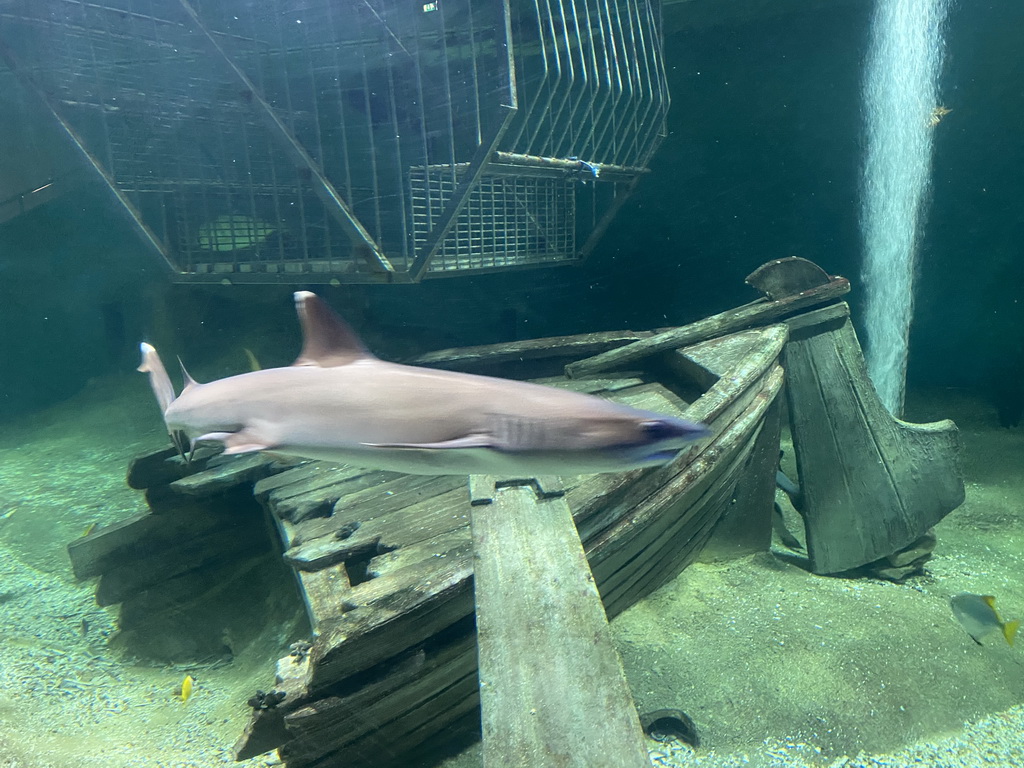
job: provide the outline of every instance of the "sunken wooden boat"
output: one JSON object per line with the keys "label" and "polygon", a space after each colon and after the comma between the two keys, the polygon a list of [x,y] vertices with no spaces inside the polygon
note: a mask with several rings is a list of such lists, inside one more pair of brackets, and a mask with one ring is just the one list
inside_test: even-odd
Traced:
{"label": "sunken wooden boat", "polygon": [[[225,582],[250,581],[252,594],[263,594],[274,582],[297,583],[310,627],[309,642],[297,642],[267,675],[266,689],[249,699],[252,716],[235,749],[239,760],[276,749],[290,768],[408,764],[411,757],[480,726],[470,506],[503,484],[501,479],[409,476],[312,461],[284,463],[269,455],[205,456],[186,464],[170,448],[133,461],[128,484],[145,491],[149,510],[83,537],[68,546],[78,578],[100,577],[96,593],[99,604],[121,603],[121,636],[152,639],[203,627],[202,620],[183,624],[180,615],[223,605]],[[837,547],[817,546],[825,572],[833,549],[857,564],[897,550],[963,500],[955,453],[955,427],[945,422],[919,427],[857,410],[869,391],[845,304],[835,302],[850,285],[799,259],[783,259],[764,266],[747,280],[767,297],[685,327],[658,333],[600,333],[437,352],[412,361],[421,365],[538,381],[704,422],[714,434],[664,466],[613,474],[568,477],[508,478],[519,486],[529,480],[539,495],[564,494],[608,616],[612,618],[678,574],[698,557],[720,559],[768,549],[779,443],[782,375],[780,354],[807,374],[790,379],[786,388],[805,455],[837,441],[834,434],[809,434],[800,426],[829,419],[803,413],[804,402],[817,396],[852,414],[841,426],[912,434],[851,464],[855,468],[905,470],[898,490],[915,504],[883,505],[882,528],[896,514],[915,518],[900,537],[851,547],[851,525],[835,526],[835,509],[848,509],[824,497],[806,515],[832,513]],[[194,659],[223,642],[218,634],[175,641]],[[801,483],[828,485],[831,469],[801,467]],[[848,364],[826,379],[814,373],[840,353]],[[923,494],[919,467],[937,462],[948,483],[927,474]],[[921,461],[907,463],[907,438],[912,441]],[[264,609],[260,622],[276,621]],[[849,395],[852,378],[860,389]]]}
{"label": "sunken wooden boat", "polygon": [[[287,695],[273,708],[257,709],[237,751],[240,758],[277,748],[288,766],[375,765],[385,756],[400,756],[453,725],[477,722],[478,692],[472,577],[473,560],[466,479],[459,477],[413,477],[312,462],[258,481],[253,490],[277,524],[286,558],[298,575],[315,638],[309,651],[280,659],[275,687]],[[786,326],[777,325],[732,335],[657,356],[633,372],[567,381],[561,371],[566,363],[634,340],[644,334],[596,334],[435,353],[416,362],[458,370],[528,379],[605,396],[644,409],[680,415],[709,424],[715,436],[666,466],[623,473],[560,478],[609,617],[616,615],[676,575],[699,555],[728,511],[742,540],[731,546],[767,549],[779,430],[777,399],[784,378],[778,359],[787,338]]]}
{"label": "sunken wooden boat", "polygon": [[[267,675],[266,694],[251,698],[252,718],[235,749],[240,760],[277,748],[288,767],[381,765],[479,725],[470,505],[472,493],[464,476],[410,476],[313,461],[282,463],[268,455],[214,456],[185,464],[168,450],[135,460],[128,483],[145,491],[150,510],[73,542],[68,548],[78,577],[100,576],[96,597],[101,604],[121,603],[121,631],[154,634],[154,612],[181,613],[184,600],[199,606],[235,569],[252,568],[253,558],[283,558],[295,575],[311,627],[311,642],[296,644]],[[653,333],[599,333],[436,352],[416,360],[417,364],[530,380],[604,396],[640,408],[683,416],[709,424],[714,434],[664,466],[613,474],[531,479],[538,489],[557,485],[569,504],[609,618],[619,613],[673,577],[710,547],[736,555],[768,548],[780,425],[781,353],[788,337],[787,325],[777,323],[646,356],[628,371],[566,379],[565,364],[651,337]]]}
{"label": "sunken wooden boat", "polygon": [[[253,702],[252,720],[236,748],[239,759],[278,749],[288,766],[380,765],[459,729],[479,727],[469,493],[465,476],[410,476],[310,461],[288,466],[262,455],[212,458],[186,466],[165,451],[137,462],[128,479],[134,487],[146,487],[152,511],[71,545],[78,576],[101,575],[97,595],[102,603],[122,602],[122,619],[137,616],[155,604],[161,591],[201,602],[204,570],[229,568],[233,558],[251,557],[256,543],[239,534],[237,515],[221,529],[216,521],[232,517],[210,512],[226,499],[240,509],[241,497],[256,498],[275,528],[284,560],[294,569],[312,629],[312,641],[279,660],[265,687],[273,696]],[[570,506],[608,615],[613,617],[679,573],[713,538],[739,555],[768,545],[779,432],[780,354],[788,337],[786,325],[771,325],[652,355],[630,371],[568,380],[561,371],[567,363],[651,336],[646,333],[601,333],[438,352],[415,361],[419,364],[530,380],[605,396],[636,407],[703,420],[715,434],[665,466],[616,474],[534,479],[538,487],[559,483]],[[164,552],[173,534],[175,553],[162,580],[154,553]],[[192,543],[185,532],[194,526],[202,538]]]}

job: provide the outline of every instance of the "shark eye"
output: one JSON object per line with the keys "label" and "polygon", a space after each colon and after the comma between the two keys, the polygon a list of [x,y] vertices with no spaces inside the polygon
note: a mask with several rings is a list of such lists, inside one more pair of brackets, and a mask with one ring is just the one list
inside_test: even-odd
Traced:
{"label": "shark eye", "polygon": [[645,437],[653,441],[672,440],[693,440],[709,436],[710,432],[705,425],[680,419],[654,419],[640,423],[640,427]]}
{"label": "shark eye", "polygon": [[643,433],[646,437],[652,440],[664,440],[679,436],[680,432],[678,428],[674,425],[665,421],[659,420],[641,422],[640,426]]}

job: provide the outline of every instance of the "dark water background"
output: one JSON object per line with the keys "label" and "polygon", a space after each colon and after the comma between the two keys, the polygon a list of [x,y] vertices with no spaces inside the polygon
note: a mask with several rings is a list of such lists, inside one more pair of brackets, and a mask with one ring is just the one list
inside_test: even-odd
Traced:
{"label": "dark water background", "polygon": [[[753,299],[742,278],[765,260],[800,255],[854,281],[854,318],[859,312],[858,174],[861,151],[859,86],[872,4],[854,1],[753,20],[668,28],[667,55],[672,98],[668,136],[652,162],[652,169],[584,267],[429,281],[420,285],[317,288],[365,334],[371,347],[393,357],[438,347],[595,330],[683,324]],[[81,175],[60,198],[0,226],[0,417],[35,409],[71,395],[93,378],[134,367],[138,339],[160,335],[160,322],[176,325],[178,349],[202,376],[223,375],[226,355],[251,346],[265,365],[284,363],[295,354],[298,339],[288,287],[167,287],[163,266],[140,244],[102,188]],[[1024,5],[1016,0],[954,3],[948,22],[948,52],[941,93],[950,112],[936,129],[934,200],[922,249],[910,365],[910,386],[964,387],[992,392],[998,379],[1019,390],[1024,368],[1024,75]],[[3,136],[6,153],[19,153],[26,130],[57,166],[73,172],[81,167],[47,119],[21,104],[11,77],[0,77],[0,100],[19,103],[11,113],[31,123]]]}

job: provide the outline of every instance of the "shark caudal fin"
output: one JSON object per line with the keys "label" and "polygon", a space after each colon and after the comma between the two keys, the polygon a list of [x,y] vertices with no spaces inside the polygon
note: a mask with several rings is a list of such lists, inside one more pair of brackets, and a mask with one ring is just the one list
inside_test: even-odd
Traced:
{"label": "shark caudal fin", "polygon": [[158,402],[162,413],[166,412],[170,404],[174,401],[176,397],[173,385],[157,352],[153,346],[144,342],[139,345],[143,357],[141,363],[137,370],[148,374],[151,388]]}
{"label": "shark caudal fin", "polygon": [[353,329],[343,320],[318,296],[308,291],[299,291],[294,294],[294,298],[303,336],[303,346],[300,355],[292,365],[297,366],[334,367],[346,365],[360,359],[365,359],[374,357],[366,348]]}
{"label": "shark caudal fin", "polygon": [[[142,353],[142,361],[137,370],[148,374],[151,388],[159,405],[162,414],[166,414],[167,409],[176,398],[174,387],[158,354],[153,346],[144,342],[139,345]],[[172,442],[181,456],[191,459],[191,454],[189,440],[184,433],[167,430]]]}

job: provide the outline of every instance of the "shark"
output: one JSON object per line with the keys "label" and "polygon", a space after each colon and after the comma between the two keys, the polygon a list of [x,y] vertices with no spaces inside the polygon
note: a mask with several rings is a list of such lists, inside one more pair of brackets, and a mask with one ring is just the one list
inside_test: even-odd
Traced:
{"label": "shark", "polygon": [[182,452],[208,440],[221,444],[228,455],[260,451],[310,459],[335,461],[365,468],[425,475],[493,474],[519,478],[543,475],[572,475],[622,471],[666,463],[711,432],[704,424],[669,415],[642,410],[592,395],[534,383],[401,364],[381,360],[368,351],[352,328],[313,292],[300,291],[293,294],[303,337],[302,352],[291,366],[252,371],[204,383],[196,382],[181,365],[184,387],[178,395],[154,346],[141,343],[142,362],[138,370],[146,373],[170,435]]}

